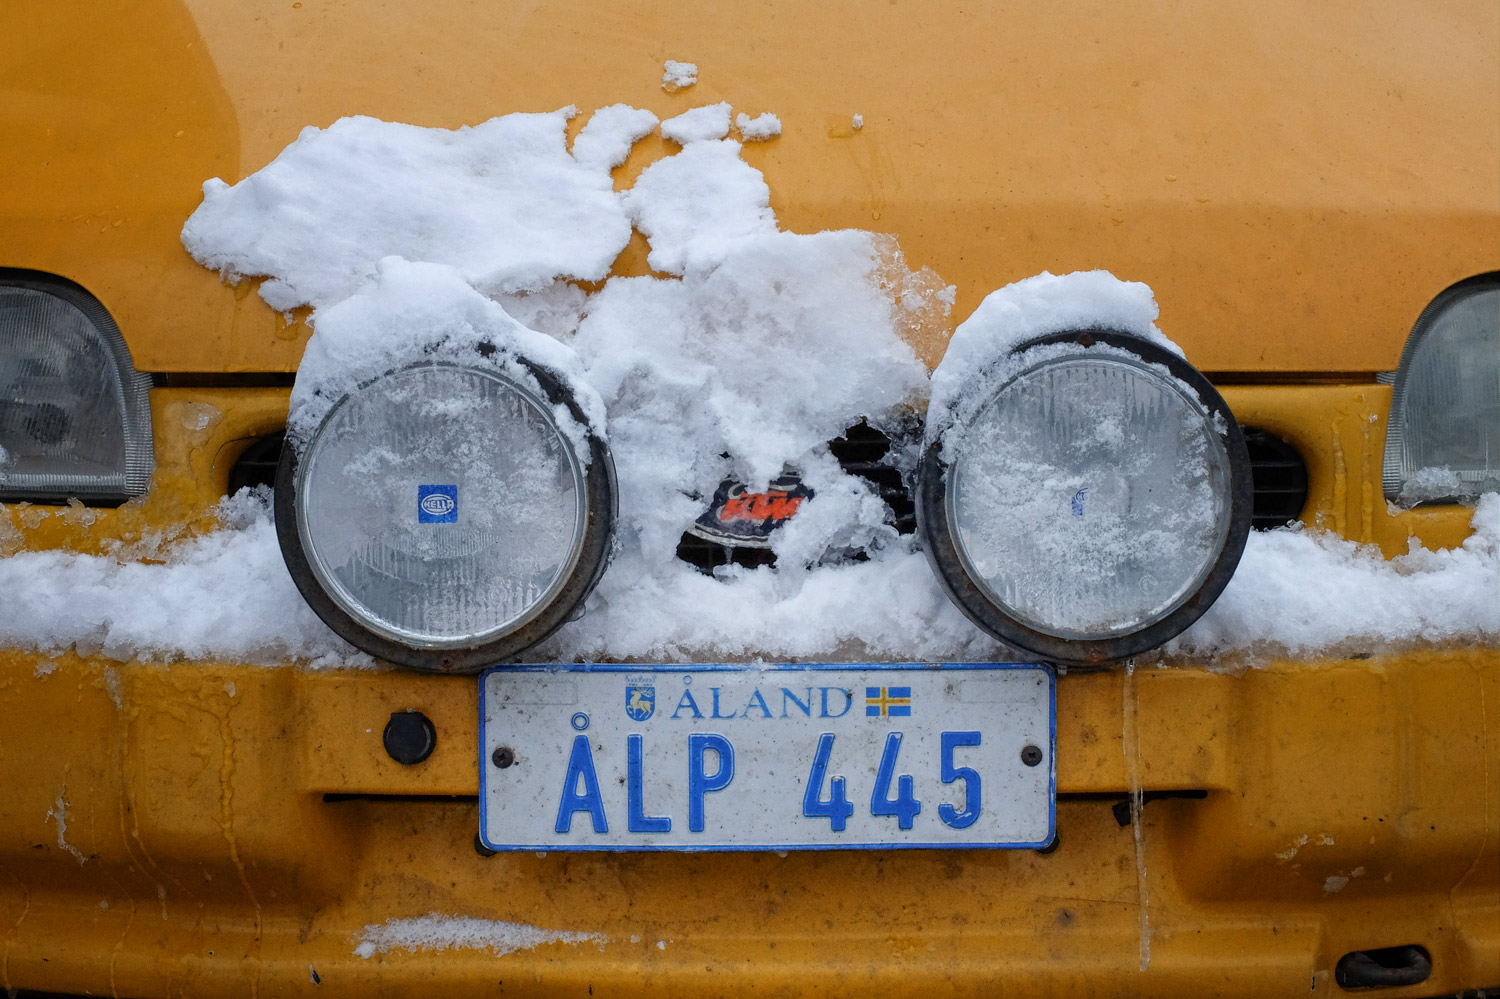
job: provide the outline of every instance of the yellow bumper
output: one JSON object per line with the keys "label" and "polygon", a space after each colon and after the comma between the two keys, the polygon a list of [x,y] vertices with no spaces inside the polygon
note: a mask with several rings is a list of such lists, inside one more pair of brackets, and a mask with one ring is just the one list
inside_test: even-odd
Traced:
{"label": "yellow bumper", "polygon": [[[711,994],[725,989],[777,993],[1176,995],[1337,993],[1330,970],[1349,951],[1416,943],[1432,953],[1433,977],[1392,995],[1430,995],[1500,980],[1500,664],[1493,650],[1447,650],[1343,661],[1280,663],[1230,676],[1184,666],[1061,677],[1058,687],[1059,847],[1053,852],[902,852],[722,855],[480,855],[473,846],[477,825],[476,683],[471,679],[370,671],[315,672],[199,663],[160,666],[0,655],[0,787],[1,986],[125,995],[434,994]],[[432,913],[599,935],[583,944],[549,943],[503,955],[483,949],[355,954],[368,926]],[[391,712],[419,708],[436,724],[438,746],[427,762],[406,768],[386,757],[380,735]],[[1205,796],[1149,799],[1136,831],[1113,814],[1135,781],[1144,791],[1205,791]]]}
{"label": "yellow bumper", "polygon": [[[1263,996],[1338,993],[1331,969],[1347,952],[1416,943],[1432,954],[1432,978],[1388,995],[1433,995],[1500,982],[1500,651],[1448,647],[1341,660],[1280,661],[1237,672],[1213,672],[1191,661],[1059,678],[1057,851],[774,854],[479,855],[473,844],[478,822],[475,680],[392,671],[327,671],[205,662],[158,665],[0,650],[0,987],[116,995],[355,995],[796,993]],[[285,389],[175,388],[153,392],[158,468],[150,495],[116,510],[6,508],[3,548],[107,550],[112,541],[204,528],[238,450],[285,419]],[[1388,388],[1371,384],[1225,388],[1238,418],[1292,439],[1309,464],[1307,519],[1397,554],[1415,536],[1430,547],[1456,545],[1468,532],[1468,511],[1448,507],[1391,513],[1378,492]],[[355,951],[375,926],[432,913],[597,936],[501,954],[489,949]],[[380,735],[391,712],[423,710],[438,729],[437,749],[425,763],[405,768],[386,756]],[[1114,815],[1131,790],[1202,793],[1151,798],[1134,827]]]}

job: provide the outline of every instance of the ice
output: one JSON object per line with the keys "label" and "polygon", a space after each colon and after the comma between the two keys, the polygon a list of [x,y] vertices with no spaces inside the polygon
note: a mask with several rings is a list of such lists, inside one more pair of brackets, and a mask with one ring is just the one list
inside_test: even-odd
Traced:
{"label": "ice", "polygon": [[670,92],[692,86],[697,82],[698,67],[695,63],[666,60],[663,66],[662,88]]}
{"label": "ice", "polygon": [[661,132],[664,137],[682,145],[697,142],[723,139],[730,129],[731,106],[726,101],[716,104],[697,107],[661,123]]}
{"label": "ice", "polygon": [[743,141],[763,141],[782,134],[782,124],[778,116],[770,113],[764,113],[754,118],[742,113],[736,116],[736,125]]}
{"label": "ice", "polygon": [[568,155],[564,130],[574,108],[543,114],[513,114],[454,130],[424,128],[363,117],[342,118],[325,129],[309,127],[270,164],[231,187],[217,178],[204,184],[204,201],[183,227],[183,243],[198,261],[227,275],[270,276],[259,292],[275,309],[332,305],[353,293],[372,275],[379,259],[392,255],[456,267],[474,287],[493,293],[540,288],[560,276],[599,281],[630,237],[630,226],[607,172],[627,135],[639,130],[643,117],[615,107],[584,147],[584,162]]}
{"label": "ice", "polygon": [[1421,503],[1474,494],[1473,484],[1465,482],[1452,468],[1444,467],[1426,467],[1415,470],[1401,483],[1398,506],[1408,508]]}
{"label": "ice", "polygon": [[383,923],[366,925],[354,954],[365,959],[394,950],[442,952],[451,949],[488,950],[500,956],[550,943],[579,944],[589,942],[602,946],[609,941],[607,936],[597,933],[545,929],[525,923],[446,915],[433,912],[422,917],[387,920]]}

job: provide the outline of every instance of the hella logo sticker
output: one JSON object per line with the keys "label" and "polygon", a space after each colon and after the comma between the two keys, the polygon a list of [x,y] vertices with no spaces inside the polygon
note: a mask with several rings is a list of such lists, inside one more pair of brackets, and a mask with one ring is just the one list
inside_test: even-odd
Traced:
{"label": "hella logo sticker", "polygon": [[419,485],[417,500],[419,523],[457,523],[457,485]]}

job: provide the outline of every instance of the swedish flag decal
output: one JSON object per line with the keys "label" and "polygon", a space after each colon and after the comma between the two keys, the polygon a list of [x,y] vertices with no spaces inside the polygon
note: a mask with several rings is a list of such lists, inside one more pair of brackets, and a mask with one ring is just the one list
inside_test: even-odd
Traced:
{"label": "swedish flag decal", "polygon": [[900,687],[866,687],[866,717],[910,717],[912,712],[911,703],[911,689],[908,685]]}

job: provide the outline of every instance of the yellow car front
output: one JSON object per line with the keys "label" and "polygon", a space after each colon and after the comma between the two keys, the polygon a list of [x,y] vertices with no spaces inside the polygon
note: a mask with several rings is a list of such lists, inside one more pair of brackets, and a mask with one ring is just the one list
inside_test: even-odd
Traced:
{"label": "yellow car front", "polygon": [[[1492,6],[1230,4],[772,5],[761,7],[292,3],[254,7],[197,0],[67,5],[22,0],[0,15],[0,789],[0,987],[63,994],[775,994],[1448,995],[1500,984],[1500,375],[1500,23]],[[634,699],[590,709],[660,722],[724,668],[945,662],[1034,664],[1049,693],[1029,715],[1054,727],[1022,764],[1047,777],[1011,850],[902,837],[909,815],[848,851],[762,828],[749,806],[714,849],[630,849],[623,810],[566,758],[588,717],[544,761],[565,768],[570,840],[504,839],[497,809],[564,821],[555,797],[503,796],[498,774],[519,772],[480,697],[539,698],[571,665],[618,665]],[[990,411],[971,406],[1016,336],[1069,337],[1042,349],[1125,352],[1132,377],[1166,381],[1225,450],[1209,555],[1155,616],[1173,629],[1117,628],[1104,642],[1060,624],[1093,590],[1087,572],[1052,573],[1061,598],[1021,613],[962,533],[1025,509],[1030,495],[960,511],[940,458]],[[564,505],[577,516],[568,570],[468,646],[360,614],[316,549],[359,499],[314,479],[321,430],[384,377],[459,378],[454,344],[473,333],[475,381],[555,441],[506,474],[556,463],[574,505],[533,492],[494,528],[548,538]],[[808,744],[756,743],[762,763],[783,752],[802,823],[837,831],[840,802]],[[467,492],[435,480],[411,499],[421,525],[468,515]],[[961,828],[962,776],[926,786],[924,828]],[[911,688],[877,684],[857,705],[880,720],[921,715]],[[1106,480],[1067,487],[1061,515],[1080,519],[1126,486]],[[851,797],[854,824],[910,798],[884,765],[887,796]],[[382,452],[353,436],[335,461],[379,475]],[[694,821],[674,798],[631,824]],[[1187,559],[1171,531],[1149,555],[1164,567]],[[700,805],[725,776],[695,771]]]}

